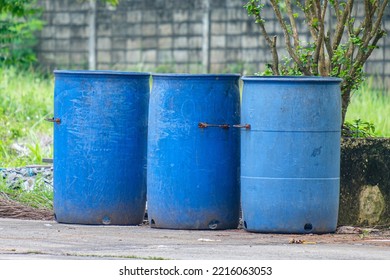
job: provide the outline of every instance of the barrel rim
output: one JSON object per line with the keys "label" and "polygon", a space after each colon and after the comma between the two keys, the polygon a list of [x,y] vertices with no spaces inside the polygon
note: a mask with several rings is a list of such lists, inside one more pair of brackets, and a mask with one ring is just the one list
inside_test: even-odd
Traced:
{"label": "barrel rim", "polygon": [[240,78],[244,81],[251,81],[272,82],[301,82],[299,83],[306,82],[331,82],[340,83],[343,79],[336,77],[314,76],[244,76]]}
{"label": "barrel rim", "polygon": [[241,77],[241,75],[237,73],[225,73],[219,74],[213,73],[209,74],[203,73],[199,74],[181,73],[151,73],[152,78],[156,77],[160,77],[179,78],[234,78],[232,77],[237,78]]}
{"label": "barrel rim", "polygon": [[146,76],[150,77],[150,73],[148,72],[127,72],[123,71],[107,70],[54,70],[53,72],[56,76],[56,74],[77,75],[100,75],[105,76],[103,75],[120,76]]}

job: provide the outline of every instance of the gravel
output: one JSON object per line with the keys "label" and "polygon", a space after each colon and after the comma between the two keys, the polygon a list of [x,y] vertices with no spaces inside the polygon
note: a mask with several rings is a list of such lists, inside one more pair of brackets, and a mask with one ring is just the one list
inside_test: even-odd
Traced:
{"label": "gravel", "polygon": [[15,189],[20,188],[26,191],[30,191],[39,186],[43,186],[49,190],[53,190],[53,165],[37,165],[35,166],[30,166],[14,168],[0,168],[0,178],[4,178],[3,179],[7,187]]}

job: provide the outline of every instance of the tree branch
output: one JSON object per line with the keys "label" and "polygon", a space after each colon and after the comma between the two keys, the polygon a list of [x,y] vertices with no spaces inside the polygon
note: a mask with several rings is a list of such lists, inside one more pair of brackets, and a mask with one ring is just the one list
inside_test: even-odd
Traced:
{"label": "tree branch", "polygon": [[[354,21],[350,20],[352,19],[352,11],[353,13],[352,9],[351,11],[348,15],[348,20],[347,18],[348,24],[348,31],[349,39],[347,43],[348,45],[347,44],[348,49],[345,54],[345,58],[349,61],[349,63],[345,63],[339,66],[340,71],[348,71],[348,70],[354,62],[355,44],[351,39],[354,37],[353,34],[353,29]],[[358,17],[357,16],[357,8],[355,8],[355,13],[354,18]]]}
{"label": "tree branch", "polygon": [[389,2],[389,0],[385,0],[382,4],[380,8],[379,7],[379,11],[376,22],[374,24],[373,31],[375,32],[379,29],[380,23],[381,25],[382,20],[385,10],[385,9]]}
{"label": "tree branch", "polygon": [[270,0],[270,2],[274,10],[276,16],[282,28],[284,34],[286,47],[288,52],[300,70],[304,75],[311,76],[312,74],[309,69],[304,66],[300,59],[294,51],[291,45],[291,42],[289,33],[285,22],[282,16],[278,5],[277,0]]}
{"label": "tree branch", "polygon": [[[325,64],[323,50],[323,41],[325,36],[324,25],[324,21],[323,19],[325,16],[328,0],[324,0],[324,3],[322,9],[321,6],[320,0],[317,0],[315,4],[316,4],[316,8],[317,16],[319,24],[319,28],[318,35],[317,39],[315,43],[315,51],[313,55],[313,61],[315,65],[314,66],[313,73],[318,74],[319,71],[321,75],[322,75],[324,68],[323,68]],[[321,57],[321,51],[322,53],[322,60]]]}
{"label": "tree branch", "polygon": [[277,37],[275,35],[271,40],[271,38],[266,30],[264,23],[264,21],[261,17],[259,13],[258,15],[255,15],[256,21],[260,26],[261,31],[266,40],[267,43],[271,49],[272,57],[272,69],[273,75],[280,75],[279,68],[279,59],[277,50],[276,45],[276,41]]}
{"label": "tree branch", "polygon": [[330,32],[328,31],[326,36],[324,37],[324,41],[328,55],[329,59],[329,61],[332,61],[333,55],[333,51],[331,43],[330,34]]}
{"label": "tree branch", "polygon": [[371,13],[372,10],[374,14],[376,12],[376,8],[374,9],[371,3],[371,0],[366,0],[364,1],[365,11],[365,15],[366,13],[365,20],[365,25],[362,41],[365,42],[368,40],[367,44],[371,38],[370,37],[373,24],[373,16]]}
{"label": "tree branch", "polygon": [[313,16],[312,1],[314,0],[305,0],[305,5],[304,9],[306,20],[308,24],[310,33],[314,40],[317,40],[317,31],[314,26],[313,20]]}
{"label": "tree branch", "polygon": [[294,41],[294,45],[295,49],[298,49],[299,47],[299,39],[296,22],[295,19],[290,0],[286,0],[287,13],[289,18],[292,30],[292,33]]}
{"label": "tree branch", "polygon": [[338,0],[334,0],[333,3],[333,7],[334,7],[337,19],[337,21],[339,21],[341,16],[340,13],[340,8]]}
{"label": "tree branch", "polygon": [[344,31],[344,29],[348,16],[351,12],[354,2],[354,0],[348,0],[348,1],[343,11],[342,15],[338,21],[333,39],[333,44],[332,46],[333,50],[336,50],[341,41],[342,36]]}
{"label": "tree branch", "polygon": [[362,65],[365,63],[373,51],[377,46],[377,44],[380,39],[385,36],[386,32],[383,30],[379,30],[381,31],[378,31],[373,40],[368,51],[366,52],[361,61]]}
{"label": "tree branch", "polygon": [[[375,7],[371,6],[372,4],[370,0],[366,0],[366,11],[370,16],[366,16],[367,20],[365,24],[364,33],[362,39],[362,46],[359,47],[358,53],[355,59],[355,63],[359,65],[363,65],[368,58],[372,51],[376,46],[377,42],[386,34],[380,27],[384,13],[385,8],[389,1],[387,0],[383,1],[381,6],[379,10],[378,9],[378,2],[374,3]],[[371,15],[371,10],[378,11],[378,13],[377,18],[374,24],[372,23],[373,19]],[[371,39],[373,41],[370,46]]]}
{"label": "tree branch", "polygon": [[276,47],[277,36],[274,36],[272,41],[272,45],[271,50],[273,58],[273,71],[274,75],[280,75],[279,66],[279,59]]}
{"label": "tree branch", "polygon": [[[361,23],[359,27],[355,30],[354,34],[356,35],[354,36],[359,36],[360,32],[365,29],[366,21],[367,19],[365,18]],[[373,18],[376,11],[376,10],[373,9],[370,11],[369,18]],[[387,6],[387,3],[386,4]]]}

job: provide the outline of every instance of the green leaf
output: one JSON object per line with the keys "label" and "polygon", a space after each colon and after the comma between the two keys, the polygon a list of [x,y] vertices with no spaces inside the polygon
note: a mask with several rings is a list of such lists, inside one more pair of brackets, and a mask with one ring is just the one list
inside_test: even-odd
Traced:
{"label": "green leaf", "polygon": [[120,0],[102,0],[102,1],[112,5],[115,6],[117,6],[118,5]]}
{"label": "green leaf", "polygon": [[313,27],[317,28],[319,24],[319,19],[315,17],[315,18],[312,19],[312,23],[311,23]]}

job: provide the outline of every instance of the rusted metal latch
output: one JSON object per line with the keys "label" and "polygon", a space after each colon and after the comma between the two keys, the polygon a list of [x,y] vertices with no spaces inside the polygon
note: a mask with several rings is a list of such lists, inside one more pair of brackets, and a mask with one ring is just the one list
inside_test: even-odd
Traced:
{"label": "rusted metal latch", "polygon": [[[231,128],[229,124],[211,124],[204,122],[199,122],[198,125],[199,128],[216,127],[222,128],[225,129]],[[241,128],[250,129],[251,127],[251,125],[249,124],[240,125],[242,124],[236,124],[238,125],[232,125],[233,128]]]}
{"label": "rusted metal latch", "polygon": [[58,124],[62,123],[61,122],[60,118],[56,118],[52,117],[54,118],[50,118],[44,119],[49,122],[53,122]]}
{"label": "rusted metal latch", "polygon": [[239,124],[237,125],[233,125],[234,128],[240,128],[251,129],[251,125],[249,124],[245,124],[243,125]]}
{"label": "rusted metal latch", "polygon": [[198,125],[199,128],[215,127],[219,127],[224,129],[228,129],[229,127],[229,125],[227,124],[221,124],[219,125],[215,124],[211,124],[203,122],[200,122]]}

